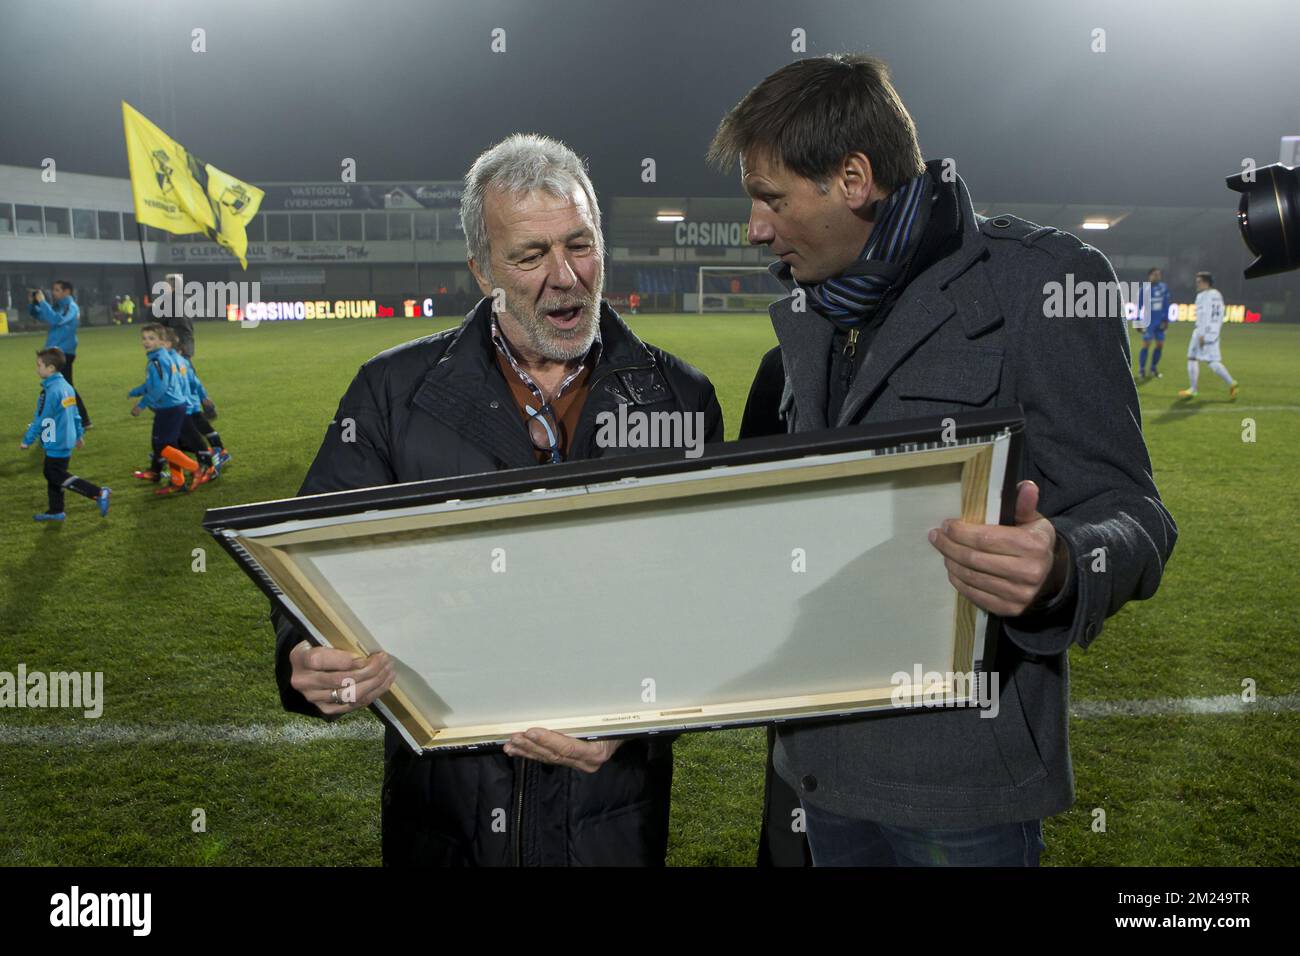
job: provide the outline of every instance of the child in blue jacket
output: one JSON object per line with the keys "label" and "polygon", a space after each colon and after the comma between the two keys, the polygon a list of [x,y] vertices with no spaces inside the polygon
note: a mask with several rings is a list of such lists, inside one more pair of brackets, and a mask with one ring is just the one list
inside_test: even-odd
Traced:
{"label": "child in blue jacket", "polygon": [[182,427],[180,448],[194,455],[202,467],[214,467],[219,477],[222,466],[230,457],[220,445],[220,437],[204,415],[205,408],[212,407],[212,403],[190,360],[179,351],[179,337],[175,329],[165,328],[163,334],[169,350],[173,353],[184,377],[188,396],[187,417]]}
{"label": "child in blue jacket", "polygon": [[[188,412],[189,397],[184,375],[175,354],[165,347],[165,328],[157,323],[148,323],[141,328],[141,343],[147,354],[146,381],[127,393],[132,397],[138,397],[139,401],[130,411],[136,417],[145,407],[153,411],[152,445],[155,456],[172,464],[170,484],[156,490],[156,494],[166,494],[195,489],[215,477],[215,468],[202,466],[180,448],[182,428]],[[187,490],[185,479],[187,472],[192,477]]]}
{"label": "child in blue jacket", "polygon": [[[77,332],[79,325],[79,308],[76,302],[72,283],[66,280],[56,280],[52,287],[53,306],[47,302],[42,291],[32,290],[29,312],[36,319],[50,325],[44,348],[59,348],[65,356],[65,363],[61,373],[69,385],[75,389],[73,369],[77,351]],[[84,428],[91,428],[91,421],[80,393],[76,392],[76,402]]]}
{"label": "child in blue jacket", "polygon": [[61,373],[67,359],[60,348],[47,348],[37,351],[36,371],[43,384],[34,417],[20,444],[20,448],[26,450],[39,437],[45,452],[44,471],[48,494],[48,510],[33,516],[38,521],[62,521],[66,519],[64,491],[69,489],[96,502],[103,517],[108,513],[111,489],[98,486],[69,472],[72,450],[83,446],[84,429],[74,390]]}

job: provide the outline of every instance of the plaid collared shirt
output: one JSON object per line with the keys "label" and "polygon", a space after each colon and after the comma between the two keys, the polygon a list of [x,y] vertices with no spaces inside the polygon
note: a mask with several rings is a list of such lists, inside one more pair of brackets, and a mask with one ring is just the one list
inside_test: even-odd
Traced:
{"label": "plaid collared shirt", "polygon": [[[508,342],[500,329],[495,314],[491,322],[491,338],[496,348],[506,359],[510,366],[535,397],[540,407],[546,403],[546,396],[525,369],[518,363],[511,350]],[[564,395],[571,384],[578,379],[589,366],[594,366],[598,362],[602,347],[599,328],[597,328],[596,336],[589,351],[582,361],[562,382],[551,401],[555,401]]]}

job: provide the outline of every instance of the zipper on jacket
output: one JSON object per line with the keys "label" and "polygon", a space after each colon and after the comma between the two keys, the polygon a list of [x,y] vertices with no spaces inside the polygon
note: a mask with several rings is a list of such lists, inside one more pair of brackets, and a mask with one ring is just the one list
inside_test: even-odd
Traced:
{"label": "zipper on jacket", "polygon": [[523,827],[524,789],[527,772],[527,758],[515,758],[518,764],[517,771],[519,781],[516,820],[516,841],[515,866],[523,867]]}
{"label": "zipper on jacket", "polygon": [[848,337],[842,355],[847,358],[854,357],[856,350],[856,342],[859,336],[860,330],[855,327],[848,330]]}

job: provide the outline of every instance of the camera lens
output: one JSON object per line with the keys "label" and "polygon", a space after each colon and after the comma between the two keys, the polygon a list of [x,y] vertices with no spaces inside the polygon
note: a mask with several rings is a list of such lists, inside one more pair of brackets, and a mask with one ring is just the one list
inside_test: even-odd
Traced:
{"label": "camera lens", "polygon": [[1228,188],[1241,193],[1237,217],[1239,228],[1246,246],[1257,257],[1244,271],[1245,278],[1255,278],[1279,273],[1300,267],[1300,170],[1277,163],[1229,177],[1226,181]]}

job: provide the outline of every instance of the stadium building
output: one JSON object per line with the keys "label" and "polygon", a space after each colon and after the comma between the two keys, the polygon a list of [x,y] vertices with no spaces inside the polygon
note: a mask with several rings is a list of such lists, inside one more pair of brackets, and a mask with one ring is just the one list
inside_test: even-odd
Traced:
{"label": "stadium building", "polygon": [[[38,167],[0,166],[0,302],[12,330],[26,324],[27,290],[63,278],[73,281],[86,324],[108,324],[115,297],[129,292],[140,304],[150,282],[179,271],[187,282],[259,281],[262,302],[326,304],[325,315],[462,315],[480,295],[465,263],[466,247],[459,220],[460,181],[345,183],[260,183],[266,195],[248,230],[247,272],[226,251],[201,236],[175,236],[146,225],[138,231],[129,179],[61,172],[47,183]],[[748,199],[737,197],[606,197],[607,297],[620,311],[759,311],[782,290],[766,271],[767,251],[747,243]],[[1230,321],[1300,321],[1293,279],[1278,277],[1246,283],[1239,276],[1249,258],[1228,208],[1079,206],[989,202],[977,210],[985,215],[1012,214],[1079,234],[1107,253],[1121,281],[1141,281],[1150,267],[1162,267],[1176,303],[1191,303],[1194,272],[1209,268],[1230,305]]]}

